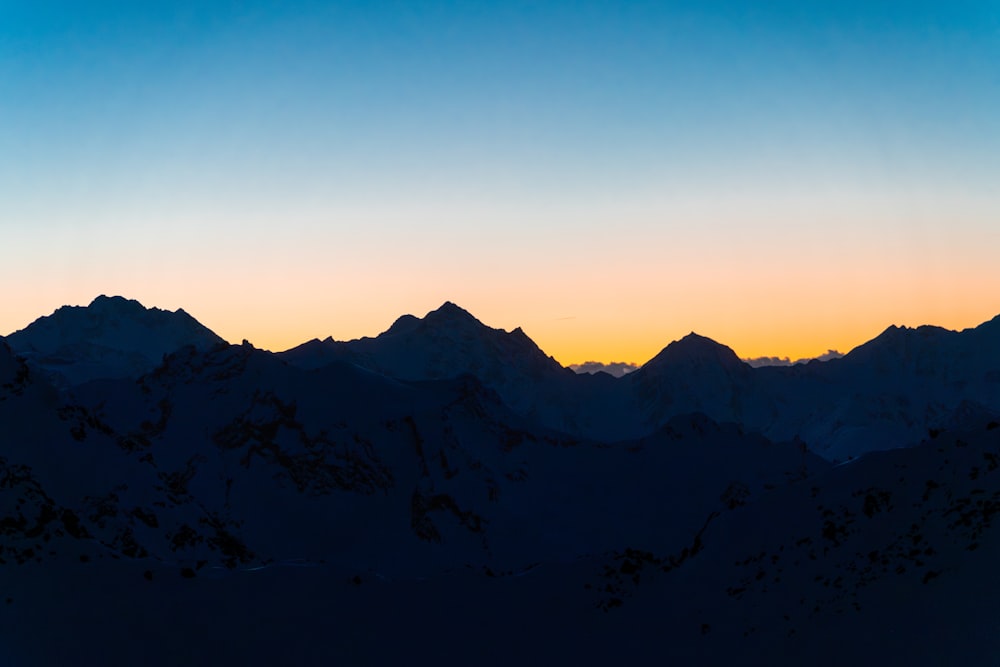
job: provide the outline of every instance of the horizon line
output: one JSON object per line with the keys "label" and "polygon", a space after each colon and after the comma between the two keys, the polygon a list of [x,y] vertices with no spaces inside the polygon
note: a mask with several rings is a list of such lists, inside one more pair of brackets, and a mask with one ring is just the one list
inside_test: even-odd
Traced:
{"label": "horizon line", "polygon": [[[275,354],[285,352],[312,341],[332,340],[345,343],[359,340],[376,338],[386,333],[396,321],[404,317],[414,317],[421,320],[434,313],[451,306],[459,309],[487,328],[508,334],[519,328],[536,345],[541,352],[566,368],[593,363],[607,365],[621,364],[641,368],[672,344],[681,340],[685,335],[673,339],[659,348],[657,352],[643,362],[627,361],[622,357],[602,362],[593,356],[583,360],[564,363],[551,354],[520,326],[509,329],[488,325],[469,310],[450,299],[445,299],[440,305],[421,316],[408,312],[396,316],[390,325],[378,333],[349,338],[338,339],[331,335],[323,337],[313,336],[287,347],[253,343],[253,339],[245,336],[239,338],[261,350]],[[739,354],[732,346],[713,337],[700,334],[692,330],[687,334],[701,336],[732,351],[743,363],[771,360],[777,363],[764,365],[793,365],[804,363],[834,354],[843,356],[894,328],[909,329],[932,327],[955,333],[972,330],[999,318],[999,314],[973,325],[959,329],[928,323],[912,326],[894,323],[889,324],[868,338],[844,351],[829,346],[823,353],[809,356],[787,355],[767,355],[745,356]],[[4,338],[24,330],[39,320],[53,315],[62,308],[89,308],[101,298],[110,299],[118,298],[139,304],[143,309],[186,314],[227,343],[234,346],[233,338],[221,335],[184,307],[172,309],[148,305],[141,300],[118,294],[101,293],[85,304],[63,304],[47,315],[41,315],[22,327],[0,336]]]}

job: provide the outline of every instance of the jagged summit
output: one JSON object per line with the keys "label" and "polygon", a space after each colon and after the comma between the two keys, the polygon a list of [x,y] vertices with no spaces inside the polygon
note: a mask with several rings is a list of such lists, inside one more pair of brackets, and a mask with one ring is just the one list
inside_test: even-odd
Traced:
{"label": "jagged summit", "polygon": [[[129,299],[118,295],[109,296],[102,294],[93,299],[87,308],[95,311],[124,313],[131,312],[142,312],[148,310],[159,311],[160,309],[154,307],[147,309],[138,301],[133,299]],[[72,308],[72,306],[65,306],[62,308]]]}
{"label": "jagged summit", "polygon": [[164,355],[186,345],[204,349],[226,342],[183,310],[171,311],[144,307],[140,302],[119,296],[100,295],[87,306],[63,306],[48,316],[40,317],[25,328],[11,334],[7,339],[13,350],[50,374],[57,384],[69,385],[99,378],[134,377],[150,370],[158,364]]}
{"label": "jagged summit", "polygon": [[903,326],[891,325],[875,338],[851,350],[844,358],[849,363],[869,363],[878,359],[890,357],[907,357],[919,354],[923,350],[954,339],[962,334],[938,326],[924,325],[914,328]]}
{"label": "jagged summit", "polygon": [[[422,318],[417,317],[411,314],[405,314],[397,318],[390,327],[376,338],[409,334],[418,328],[451,329],[457,328],[470,329],[480,326],[486,328],[482,323],[469,312],[450,301],[447,301],[438,308],[429,312]],[[365,341],[368,337],[360,339]]]}
{"label": "jagged summit", "polygon": [[508,367],[518,373],[544,366],[558,368],[558,364],[545,355],[529,337],[520,329],[509,332],[487,326],[467,311],[450,301],[420,318],[407,314],[397,319],[389,329],[375,338],[365,338],[341,344],[376,370],[397,377],[414,380],[436,378],[455,377],[463,373],[471,373],[481,377],[485,372],[508,374],[500,369]]}
{"label": "jagged summit", "polygon": [[435,314],[439,314],[451,316],[462,316],[473,317],[468,311],[451,301],[445,301],[440,307],[435,310],[428,313],[428,315]]}
{"label": "jagged summit", "polygon": [[545,354],[519,327],[509,332],[486,325],[464,309],[450,301],[421,317],[402,315],[385,331],[377,336],[341,342],[331,340],[310,342],[278,354],[288,363],[306,368],[317,368],[336,362],[349,362],[389,377],[410,381],[448,379],[470,374],[499,393],[509,405],[524,407],[543,381],[563,377],[564,370],[560,364]]}

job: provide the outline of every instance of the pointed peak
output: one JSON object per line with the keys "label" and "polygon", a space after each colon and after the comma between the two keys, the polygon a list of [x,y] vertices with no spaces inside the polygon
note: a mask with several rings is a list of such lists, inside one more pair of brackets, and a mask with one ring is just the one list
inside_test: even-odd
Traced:
{"label": "pointed peak", "polygon": [[711,361],[715,361],[724,365],[743,365],[743,363],[732,349],[709,338],[692,332],[679,340],[672,342],[646,364],[654,366],[665,364],[672,364]]}
{"label": "pointed peak", "polygon": [[482,323],[470,313],[464,309],[450,301],[446,301],[442,306],[435,310],[430,312],[423,318],[423,322],[433,324],[443,323],[450,324],[462,323],[467,324],[475,324],[482,325]]}
{"label": "pointed peak", "polygon": [[435,315],[453,317],[463,317],[474,318],[469,312],[451,301],[446,301],[437,309],[428,313],[428,316]]}
{"label": "pointed peak", "polygon": [[706,353],[713,354],[722,351],[726,351],[733,352],[726,346],[721,344],[710,338],[691,332],[679,340],[669,344],[666,349],[672,349],[681,350],[692,353]]}
{"label": "pointed peak", "polygon": [[712,339],[692,331],[673,344],[696,345],[704,345],[719,346],[721,345]]}

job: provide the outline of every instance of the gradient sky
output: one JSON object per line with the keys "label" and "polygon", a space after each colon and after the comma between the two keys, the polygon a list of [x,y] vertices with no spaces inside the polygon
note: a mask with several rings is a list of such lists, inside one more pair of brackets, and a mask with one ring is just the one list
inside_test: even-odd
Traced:
{"label": "gradient sky", "polygon": [[451,299],[493,327],[519,327],[564,364],[590,359],[645,362],[667,343],[693,330],[731,346],[742,356],[812,356],[833,348],[845,351],[894,324],[969,328],[1000,313],[1000,2],[516,2],[137,2],[0,0],[0,333],[8,333],[63,304],[85,304],[98,294],[121,294],[164,309],[182,307],[225,338],[278,350],[314,337],[376,335],[402,313],[422,314]]}

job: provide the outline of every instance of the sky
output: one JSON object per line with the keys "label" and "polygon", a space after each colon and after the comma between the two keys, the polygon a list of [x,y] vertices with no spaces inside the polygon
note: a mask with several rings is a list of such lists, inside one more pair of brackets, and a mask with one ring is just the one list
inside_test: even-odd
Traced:
{"label": "sky", "polygon": [[741,356],[805,357],[855,347],[892,324],[972,327],[1000,313],[1000,1],[675,2],[417,2],[209,2],[0,0],[0,333],[9,333],[64,304],[85,305],[99,294],[119,294],[159,308],[183,308],[228,340],[280,351],[314,337],[354,338],[383,332],[401,313],[424,314],[450,299],[493,327],[521,328],[564,365],[588,360],[642,362],[692,330],[729,345]]}

